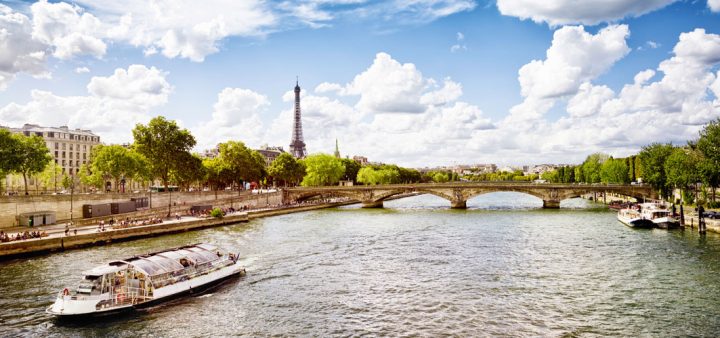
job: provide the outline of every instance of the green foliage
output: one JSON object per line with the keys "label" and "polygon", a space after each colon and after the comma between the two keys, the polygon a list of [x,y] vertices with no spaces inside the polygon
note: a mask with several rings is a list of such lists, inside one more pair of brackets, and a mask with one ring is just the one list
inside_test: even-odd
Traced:
{"label": "green foliage", "polygon": [[130,180],[134,178],[139,178],[147,174],[146,168],[147,162],[142,155],[138,153],[120,145],[100,145],[94,147],[91,153],[89,164],[86,170],[88,171],[86,175],[82,175],[83,182],[97,187],[102,187],[105,180],[112,180],[117,192],[120,188],[120,184],[122,179]]}
{"label": "green foliage", "polygon": [[357,175],[358,182],[370,185],[383,184],[392,184],[400,182],[400,174],[398,170],[394,168],[385,168],[377,169],[367,166],[360,169]]}
{"label": "green foliage", "polygon": [[216,218],[221,218],[224,216],[222,210],[217,207],[210,211],[210,216]]}
{"label": "green foliage", "polygon": [[[674,148],[665,161],[664,168],[667,184],[680,189],[684,192],[687,190],[687,186],[698,181],[699,177],[698,165],[699,163],[699,154],[692,150],[687,148]],[[683,200],[689,202],[690,200]]]}
{"label": "green foliage", "polygon": [[344,174],[345,172],[345,168],[341,160],[331,155],[319,153],[311,155],[300,161],[306,166],[306,174],[302,182],[302,186],[325,186],[337,184]]}
{"label": "green foliage", "polygon": [[53,189],[53,190],[57,191],[57,186],[62,187],[63,178],[68,175],[63,174],[61,166],[56,165],[54,161],[50,161],[50,162],[42,172],[38,176],[39,181],[41,182],[44,187]]}
{"label": "green foliage", "polygon": [[224,188],[228,184],[233,183],[233,177],[229,168],[222,160],[221,158],[217,157],[210,159],[204,159],[202,163],[206,176],[208,182],[213,188],[213,190],[218,190]]}
{"label": "green foliage", "polygon": [[155,178],[159,178],[166,188],[169,184],[171,171],[180,169],[187,158],[184,153],[189,153],[190,149],[196,145],[195,139],[188,130],[179,128],[175,121],[170,121],[161,116],[152,119],[147,125],[137,124],[133,130],[134,144],[136,151],[147,158],[150,170],[150,175]]}
{"label": "green foliage", "polygon": [[354,160],[350,159],[342,159],[342,162],[345,167],[345,172],[343,176],[344,181],[345,180],[349,180],[354,182],[357,181],[358,172],[362,169],[360,163]]}
{"label": "green foliage", "polygon": [[629,174],[629,170],[626,163],[626,159],[616,159],[610,158],[602,164],[600,172],[601,182],[606,183],[626,184],[630,183]]}
{"label": "green foliage", "polygon": [[584,182],[589,183],[597,183],[601,182],[601,174],[602,164],[609,159],[609,155],[602,153],[595,153],[588,156],[581,166],[582,167]]}
{"label": "green foliage", "polygon": [[665,163],[667,159],[673,151],[673,146],[670,144],[653,143],[653,144],[643,147],[638,156],[640,158],[643,168],[643,180],[660,191],[662,196],[665,197],[669,196],[669,189],[667,179],[665,172]]}
{"label": "green foliage", "polygon": [[702,180],[713,189],[712,201],[715,201],[715,190],[720,184],[720,119],[716,119],[704,127],[697,142],[697,149],[702,156],[698,165]]}
{"label": "green foliage", "polygon": [[276,157],[267,169],[269,175],[283,182],[284,185],[290,184],[294,185],[299,184],[305,174],[305,168],[301,162],[296,160],[290,153],[282,153]]}
{"label": "green foliage", "polygon": [[219,144],[219,160],[222,164],[222,168],[227,171],[221,176],[224,178],[236,183],[241,186],[241,182],[258,182],[267,175],[264,158],[260,153],[245,146],[244,142],[234,141],[230,141]]}
{"label": "green foliage", "polygon": [[204,181],[207,176],[206,168],[203,165],[203,160],[196,154],[192,154],[185,152],[178,155],[184,158],[180,166],[171,170],[171,180],[180,186],[188,189],[193,182]]}
{"label": "green foliage", "polygon": [[27,137],[21,134],[16,134],[12,136],[16,138],[18,147],[14,156],[16,163],[16,172],[22,173],[25,187],[25,193],[28,194],[27,180],[29,176],[42,172],[52,159],[52,158],[44,140],[40,137],[35,135]]}

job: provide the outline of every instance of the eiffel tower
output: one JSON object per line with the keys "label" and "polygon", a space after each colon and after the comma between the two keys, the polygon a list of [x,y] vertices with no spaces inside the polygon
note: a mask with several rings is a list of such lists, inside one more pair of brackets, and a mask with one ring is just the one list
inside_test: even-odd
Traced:
{"label": "eiffel tower", "polygon": [[300,105],[300,89],[297,79],[296,81],[296,85],[294,89],[295,95],[294,125],[293,130],[292,139],[289,148],[290,154],[299,159],[303,158],[307,155],[306,146],[304,142],[302,130],[301,112]]}

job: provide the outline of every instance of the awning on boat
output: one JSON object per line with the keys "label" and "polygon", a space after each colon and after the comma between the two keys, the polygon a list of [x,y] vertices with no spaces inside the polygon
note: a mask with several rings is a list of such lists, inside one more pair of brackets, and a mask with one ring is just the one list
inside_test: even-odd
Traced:
{"label": "awning on boat", "polygon": [[115,273],[119,271],[126,270],[128,266],[124,265],[119,265],[121,266],[113,265],[102,265],[104,266],[99,266],[94,268],[90,270],[84,271],[83,274],[85,276],[101,276],[106,274]]}

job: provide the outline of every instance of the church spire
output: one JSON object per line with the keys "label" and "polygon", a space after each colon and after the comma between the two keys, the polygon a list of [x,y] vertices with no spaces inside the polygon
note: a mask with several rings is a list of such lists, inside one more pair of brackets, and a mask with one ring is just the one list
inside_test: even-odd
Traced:
{"label": "church spire", "polygon": [[341,158],[341,156],[339,150],[338,141],[336,137],[336,145],[334,155],[337,158]]}

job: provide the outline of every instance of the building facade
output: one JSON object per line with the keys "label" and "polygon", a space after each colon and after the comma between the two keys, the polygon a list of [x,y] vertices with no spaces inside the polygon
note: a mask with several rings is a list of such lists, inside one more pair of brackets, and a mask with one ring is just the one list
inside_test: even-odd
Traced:
{"label": "building facade", "polygon": [[284,149],[280,146],[276,146],[272,147],[267,145],[263,145],[259,149],[255,150],[257,151],[265,158],[265,162],[266,166],[270,166],[270,165],[280,154],[285,153]]}
{"label": "building facade", "polygon": [[60,167],[63,174],[67,174],[73,176],[77,174],[81,166],[90,160],[90,154],[93,147],[100,144],[100,137],[89,130],[77,129],[71,129],[66,126],[56,127],[44,127],[33,124],[26,124],[19,128],[5,128],[12,132],[22,134],[26,136],[31,136],[35,135],[43,138],[48,148],[56,166]]}

